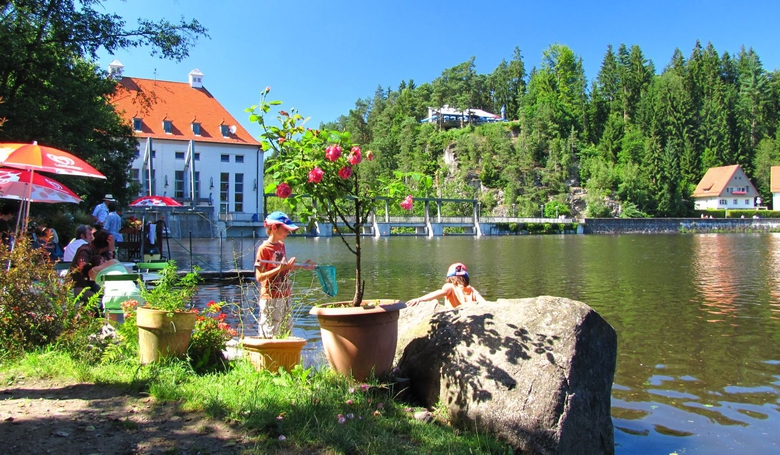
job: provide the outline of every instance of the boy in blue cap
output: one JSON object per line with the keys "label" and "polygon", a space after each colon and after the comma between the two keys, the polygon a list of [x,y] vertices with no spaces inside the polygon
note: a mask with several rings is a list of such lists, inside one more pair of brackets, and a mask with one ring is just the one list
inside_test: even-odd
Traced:
{"label": "boy in blue cap", "polygon": [[293,324],[291,313],[291,283],[289,273],[295,265],[295,257],[287,258],[284,240],[289,234],[298,228],[284,212],[276,211],[268,215],[264,222],[268,238],[258,247],[255,264],[255,277],[261,286],[259,300],[259,335],[264,338],[271,338],[283,333],[291,333]]}

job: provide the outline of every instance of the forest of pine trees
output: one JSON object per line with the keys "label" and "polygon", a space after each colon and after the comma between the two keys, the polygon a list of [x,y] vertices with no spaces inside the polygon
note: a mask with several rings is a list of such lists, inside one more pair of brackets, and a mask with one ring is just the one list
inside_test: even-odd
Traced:
{"label": "forest of pine trees", "polygon": [[[704,47],[698,41],[687,58],[677,49],[660,73],[638,46],[608,47],[595,80],[589,83],[584,74],[582,59],[565,45],[555,44],[544,51],[540,67],[527,71],[519,48],[508,62],[503,60],[491,74],[476,74],[474,58],[446,70],[434,81],[418,85],[413,81],[402,81],[396,89],[378,87],[373,98],[358,99],[353,110],[324,126],[352,132],[353,141],[376,153],[371,172],[379,176],[397,169],[423,171],[435,177],[435,197],[473,197],[476,189],[485,214],[504,214],[511,206],[519,216],[536,215],[542,203],[566,214],[570,189],[582,187],[587,194],[587,217],[616,215],[607,201],[618,202],[624,216],[684,216],[692,214],[691,192],[709,167],[740,164],[766,201],[770,201],[770,166],[780,164],[778,121],[780,114],[780,73],[765,71],[757,54],[743,47],[738,55],[719,54],[711,43]],[[420,123],[428,114],[428,108],[445,105],[458,108],[478,108],[497,113],[504,107],[509,121],[444,131],[434,124]],[[445,156],[456,159],[457,166],[445,165]]]}

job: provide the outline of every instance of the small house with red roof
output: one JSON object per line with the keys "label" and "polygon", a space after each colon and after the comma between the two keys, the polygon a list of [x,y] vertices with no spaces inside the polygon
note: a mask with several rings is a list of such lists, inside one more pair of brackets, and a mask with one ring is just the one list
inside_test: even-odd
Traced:
{"label": "small house with red roof", "polygon": [[739,165],[732,165],[719,167],[710,168],[701,180],[692,195],[694,199],[696,210],[718,209],[722,210],[745,209],[755,209],[755,198],[760,195]]}
{"label": "small house with red roof", "polygon": [[142,195],[162,195],[172,197],[185,204],[211,214],[213,219],[249,221],[256,216],[262,220],[264,160],[261,145],[219,102],[203,85],[204,75],[197,68],[188,73],[188,82],[174,82],[123,76],[123,65],[115,59],[109,66],[109,75],[119,83],[112,101],[116,109],[132,127],[138,140],[138,155],[132,164],[131,179],[142,187]]}

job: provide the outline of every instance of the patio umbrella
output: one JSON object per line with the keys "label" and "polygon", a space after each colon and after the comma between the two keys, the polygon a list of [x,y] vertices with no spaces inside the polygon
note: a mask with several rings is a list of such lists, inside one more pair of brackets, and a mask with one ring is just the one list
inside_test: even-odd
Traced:
{"label": "patio umbrella", "polygon": [[18,200],[28,204],[32,202],[53,203],[81,203],[81,198],[71,190],[55,180],[40,174],[25,170],[10,168],[0,167],[0,198]]}
{"label": "patio umbrella", "polygon": [[[163,196],[142,196],[129,204],[130,207],[143,207],[147,210],[154,207],[182,207],[183,205],[171,197]],[[141,240],[141,258],[143,259],[145,241]],[[142,226],[146,226],[145,219],[146,211],[143,212],[142,219]],[[160,248],[162,251],[162,246]]]}
{"label": "patio umbrella", "polygon": [[32,143],[0,143],[0,164],[10,167],[34,171],[105,179],[105,176],[83,160],[67,152],[51,147],[38,145],[36,141]]}
{"label": "patio umbrella", "polygon": [[[36,141],[32,143],[0,143],[0,165],[30,171],[31,173],[40,172],[99,178],[105,179],[105,176],[83,160],[67,152],[51,147],[38,145]],[[22,232],[26,231],[29,215],[29,204],[26,204],[27,212],[21,211],[25,204],[20,207],[17,232],[21,223]],[[29,202],[30,196],[22,200]],[[32,191],[32,186],[28,186],[28,190]]]}

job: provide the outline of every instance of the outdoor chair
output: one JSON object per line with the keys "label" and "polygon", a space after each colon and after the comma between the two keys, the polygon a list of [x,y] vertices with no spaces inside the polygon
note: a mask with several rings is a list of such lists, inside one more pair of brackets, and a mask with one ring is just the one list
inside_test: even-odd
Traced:
{"label": "outdoor chair", "polygon": [[104,314],[107,319],[118,321],[118,316],[123,313],[122,303],[128,300],[137,300],[140,306],[146,302],[141,295],[138,286],[138,281],[143,279],[141,273],[124,273],[110,272],[105,274],[99,274],[95,280],[103,289],[102,304]]}

